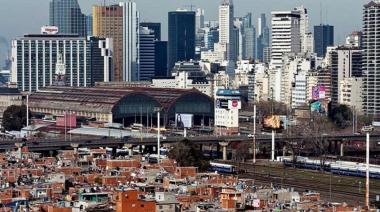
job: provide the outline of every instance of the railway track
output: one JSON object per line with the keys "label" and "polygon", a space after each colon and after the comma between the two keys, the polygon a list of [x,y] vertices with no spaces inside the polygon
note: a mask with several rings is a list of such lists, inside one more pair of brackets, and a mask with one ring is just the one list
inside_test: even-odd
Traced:
{"label": "railway track", "polygon": [[[293,188],[299,192],[303,192],[307,190],[321,193],[321,198],[326,201],[339,202],[345,202],[351,204],[363,204],[365,199],[365,178],[341,176],[324,173],[317,171],[298,169],[276,165],[261,164],[253,166],[251,163],[241,163],[240,165],[230,162],[229,164],[235,165],[240,170],[242,170],[246,173],[239,174],[239,178],[246,178],[255,179],[257,184],[268,185],[273,185],[278,187]],[[371,179],[370,188],[370,196],[372,200],[375,200],[376,195],[380,193],[380,180]]]}

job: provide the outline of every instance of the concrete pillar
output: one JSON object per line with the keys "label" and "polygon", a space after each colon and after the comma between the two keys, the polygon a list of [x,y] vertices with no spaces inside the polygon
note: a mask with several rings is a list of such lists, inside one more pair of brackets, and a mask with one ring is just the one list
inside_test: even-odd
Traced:
{"label": "concrete pillar", "polygon": [[17,156],[18,154],[18,159],[20,159],[21,161],[22,157],[22,147],[25,145],[22,143],[15,143],[15,145],[17,148],[18,153]]}
{"label": "concrete pillar", "polygon": [[129,144],[126,145],[126,146],[128,149],[128,154],[129,156],[133,156],[133,145]]}
{"label": "concrete pillar", "polygon": [[340,145],[340,156],[343,157],[344,155],[344,142],[341,142]]}
{"label": "concrete pillar", "polygon": [[223,160],[227,160],[227,148],[229,144],[229,142],[219,142],[219,144],[222,148],[223,154]]}

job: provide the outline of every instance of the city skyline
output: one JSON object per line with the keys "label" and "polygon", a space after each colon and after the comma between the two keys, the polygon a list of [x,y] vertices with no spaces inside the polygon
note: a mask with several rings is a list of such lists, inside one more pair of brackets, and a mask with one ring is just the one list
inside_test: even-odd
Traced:
{"label": "city skyline", "polygon": [[[353,31],[361,29],[362,9],[364,4],[370,2],[367,0],[335,0],[334,2],[323,0],[319,0],[311,2],[303,0],[290,0],[286,1],[274,0],[254,0],[234,0],[235,10],[235,16],[242,16],[249,12],[253,12],[254,25],[257,25],[257,19],[261,13],[266,13],[269,19],[270,11],[285,10],[290,10],[297,6],[303,5],[309,10],[311,26],[321,23],[320,13],[321,11],[320,6],[322,5],[322,13],[323,15],[322,22],[337,26],[336,33],[337,41],[342,42],[347,34]],[[19,37],[27,33],[36,33],[40,31],[40,26],[49,24],[49,1],[45,0],[36,0],[34,1],[20,0],[14,1],[6,1],[0,9],[0,20],[14,20],[11,22],[0,22],[0,28],[7,30],[0,32],[0,36],[9,40],[15,37]],[[217,20],[218,16],[218,6],[221,0],[215,0],[205,3],[200,0],[162,0],[168,2],[167,6],[163,7],[161,1],[145,0],[136,1],[138,9],[141,13],[141,21],[152,21],[161,22],[163,27],[163,40],[167,40],[167,12],[176,10],[177,8],[193,6],[193,11],[197,8],[205,9],[205,20]],[[103,0],[78,0],[81,8],[84,14],[90,14],[94,4],[103,4]],[[337,11],[341,6],[343,2],[346,6],[345,13],[337,15],[330,11]],[[114,0],[106,0],[109,4],[121,2]],[[32,17],[34,19],[32,23],[25,21],[26,19]],[[16,22],[19,27],[16,28],[12,27]],[[351,21],[346,21],[349,17]]]}

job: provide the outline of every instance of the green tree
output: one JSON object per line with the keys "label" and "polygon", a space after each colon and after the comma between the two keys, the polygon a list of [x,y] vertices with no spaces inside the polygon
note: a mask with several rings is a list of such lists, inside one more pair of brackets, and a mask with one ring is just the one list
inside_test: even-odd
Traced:
{"label": "green tree", "polygon": [[[26,107],[25,105],[19,106],[15,105],[11,105],[4,111],[3,116],[2,125],[5,130],[10,131],[15,130],[19,131],[20,130],[25,126],[27,121],[26,118]],[[30,115],[30,110],[29,113]]]}
{"label": "green tree", "polygon": [[175,144],[173,148],[170,150],[168,155],[170,159],[175,159],[179,167],[186,167],[191,166],[198,167],[200,171],[206,171],[209,167],[209,161],[208,161],[204,158],[203,154],[198,145],[191,141],[186,139],[183,140]]}
{"label": "green tree", "polygon": [[329,117],[332,122],[339,128],[344,129],[347,127],[351,125],[352,115],[353,114],[350,108],[346,105],[340,105],[330,110]]}

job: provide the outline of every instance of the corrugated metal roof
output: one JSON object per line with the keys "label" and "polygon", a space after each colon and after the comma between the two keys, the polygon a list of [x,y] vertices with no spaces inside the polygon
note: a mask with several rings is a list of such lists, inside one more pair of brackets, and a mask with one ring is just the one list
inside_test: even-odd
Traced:
{"label": "corrugated metal roof", "polygon": [[149,87],[98,87],[84,88],[62,87],[47,87],[30,95],[29,100],[29,104],[31,108],[43,108],[54,109],[69,110],[72,108],[77,111],[107,113],[111,113],[114,106],[123,98],[129,95],[139,94],[151,97],[157,101],[165,110],[169,109],[171,105],[175,103],[180,97],[192,93],[194,93],[205,96],[202,93],[194,89],[190,90],[180,89],[153,88]]}

